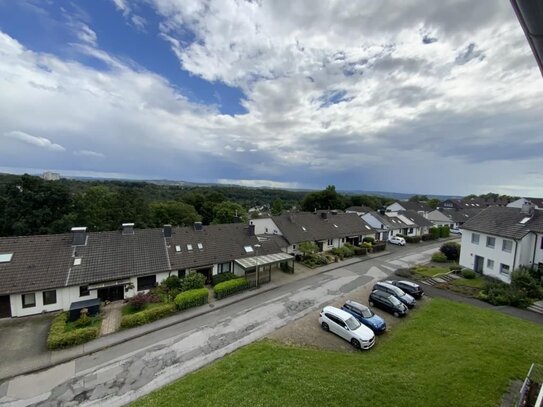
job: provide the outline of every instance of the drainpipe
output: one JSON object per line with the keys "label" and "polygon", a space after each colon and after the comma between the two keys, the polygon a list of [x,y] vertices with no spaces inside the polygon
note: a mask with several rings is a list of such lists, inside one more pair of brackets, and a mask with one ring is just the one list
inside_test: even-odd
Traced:
{"label": "drainpipe", "polygon": [[532,263],[532,271],[534,268],[535,264],[535,256],[537,248],[538,238],[537,233],[533,232],[531,233],[534,233],[535,238],[533,254]]}
{"label": "drainpipe", "polygon": [[512,273],[515,269],[515,265],[517,252],[518,246],[518,242],[519,241],[515,240],[515,249],[513,262],[513,266],[511,270]]}

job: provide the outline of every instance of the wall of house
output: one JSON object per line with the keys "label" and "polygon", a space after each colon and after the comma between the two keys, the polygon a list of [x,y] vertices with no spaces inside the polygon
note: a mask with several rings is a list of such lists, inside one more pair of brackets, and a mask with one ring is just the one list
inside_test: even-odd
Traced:
{"label": "wall of house", "polygon": [[35,307],[23,308],[22,303],[22,294],[14,294],[10,295],[11,312],[13,317],[20,317],[38,314],[45,312],[51,312],[61,310],[68,310],[73,302],[89,299],[96,298],[96,291],[91,291],[89,296],[79,297],[79,286],[74,287],[67,287],[56,289],[56,298],[57,302],[55,304],[45,305],[43,303],[43,291],[38,291],[34,292],[36,301]]}
{"label": "wall of house", "polygon": [[[462,230],[460,265],[473,269],[476,255],[484,258],[483,269],[483,274],[497,278],[508,283],[510,282],[510,274],[505,274],[500,272],[500,264],[510,265],[510,272],[522,264],[528,264],[530,240],[528,236],[519,242],[515,259],[515,248],[517,243],[513,240],[487,234],[474,232],[466,230]],[[503,240],[512,240],[512,249],[510,253],[502,250]],[[487,235],[496,239],[494,248],[487,247]],[[472,234],[479,234],[479,244],[472,243]],[[495,261],[492,268],[488,267],[488,259]]]}
{"label": "wall of house", "polygon": [[255,234],[257,235],[268,234],[272,234],[283,235],[277,226],[273,221],[272,218],[261,218],[259,219],[253,219],[249,221],[249,224],[253,224],[255,227]]}
{"label": "wall of house", "polygon": [[533,258],[534,259],[533,263],[534,267],[538,267],[539,263],[543,263],[543,234],[538,234],[534,237],[535,243],[534,241],[535,252]]}
{"label": "wall of house", "polygon": [[386,209],[392,212],[396,212],[405,210],[405,208],[400,204],[396,202],[387,207]]}

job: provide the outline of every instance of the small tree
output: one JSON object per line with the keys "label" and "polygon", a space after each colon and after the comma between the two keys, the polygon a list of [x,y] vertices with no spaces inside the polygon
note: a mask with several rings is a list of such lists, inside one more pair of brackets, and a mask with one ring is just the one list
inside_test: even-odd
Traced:
{"label": "small tree", "polygon": [[181,291],[186,291],[194,289],[204,288],[205,281],[206,279],[204,275],[197,272],[194,272],[187,275],[187,276],[182,279],[181,286]]}
{"label": "small tree", "polygon": [[281,215],[281,214],[283,210],[283,203],[281,199],[279,198],[277,198],[277,199],[273,201],[271,208],[271,214],[275,216]]}
{"label": "small tree", "polygon": [[539,299],[543,296],[543,292],[542,288],[538,283],[538,282],[532,275],[527,267],[521,267],[511,273],[511,287],[525,294],[529,298],[535,299]]}
{"label": "small tree", "polygon": [[461,245],[455,242],[448,242],[450,243],[446,243],[441,246],[440,251],[446,256],[449,261],[453,261],[458,262],[460,255]]}
{"label": "small tree", "polygon": [[301,251],[303,255],[304,259],[307,255],[312,255],[318,252],[319,249],[317,244],[315,242],[311,241],[308,241],[300,243],[299,247],[299,251]]}

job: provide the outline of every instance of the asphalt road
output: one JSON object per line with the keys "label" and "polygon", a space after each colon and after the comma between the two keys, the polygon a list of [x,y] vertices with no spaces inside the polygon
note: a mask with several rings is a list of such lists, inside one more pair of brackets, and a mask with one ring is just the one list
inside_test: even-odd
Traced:
{"label": "asphalt road", "polygon": [[18,376],[0,385],[0,404],[16,406],[36,405],[43,406],[99,405],[118,406],[126,404],[231,352],[238,348],[261,338],[281,327],[333,301],[338,297],[386,277],[399,267],[407,267],[427,260],[440,244],[420,246],[410,246],[392,249],[389,255],[349,265],[306,278],[233,304],[177,325],[171,326],[34,374]]}

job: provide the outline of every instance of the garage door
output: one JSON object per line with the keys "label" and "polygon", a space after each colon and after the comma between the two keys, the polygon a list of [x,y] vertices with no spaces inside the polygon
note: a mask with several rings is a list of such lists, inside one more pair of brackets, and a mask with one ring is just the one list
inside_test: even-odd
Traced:
{"label": "garage door", "polygon": [[0,296],[0,318],[8,318],[12,316],[11,313],[10,299],[9,296]]}

